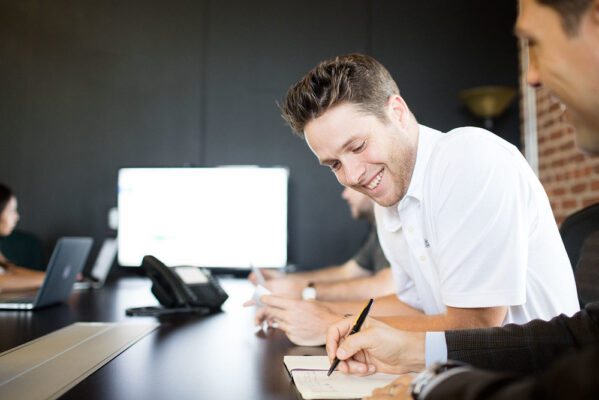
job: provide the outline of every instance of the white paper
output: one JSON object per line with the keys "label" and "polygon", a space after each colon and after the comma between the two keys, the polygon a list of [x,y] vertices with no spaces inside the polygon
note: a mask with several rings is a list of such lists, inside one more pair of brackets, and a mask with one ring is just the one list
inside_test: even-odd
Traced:
{"label": "white paper", "polygon": [[[284,361],[288,371],[290,371],[297,388],[304,399],[346,399],[361,398],[370,395],[374,389],[385,386],[389,384],[400,376],[391,374],[377,373],[365,377],[361,377],[354,375],[345,375],[335,370],[329,377],[327,374],[330,364],[327,356],[285,356]],[[309,369],[308,371],[301,369]]]}
{"label": "white paper", "polygon": [[260,297],[264,295],[270,295],[271,293],[268,289],[263,286],[259,284],[255,288],[252,298],[256,303],[256,306],[261,307],[266,305],[260,301]]}

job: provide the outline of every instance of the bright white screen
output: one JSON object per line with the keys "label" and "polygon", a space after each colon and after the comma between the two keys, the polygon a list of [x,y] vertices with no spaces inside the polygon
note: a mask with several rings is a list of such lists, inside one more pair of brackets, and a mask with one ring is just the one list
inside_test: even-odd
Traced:
{"label": "bright white screen", "polygon": [[144,255],[153,255],[169,266],[184,265],[219,267],[248,268],[252,265],[263,267],[284,267],[287,261],[287,191],[288,169],[282,168],[233,167],[215,168],[124,168],[119,170],[118,185],[118,201],[119,221],[118,232],[119,264],[125,266],[139,266]]}

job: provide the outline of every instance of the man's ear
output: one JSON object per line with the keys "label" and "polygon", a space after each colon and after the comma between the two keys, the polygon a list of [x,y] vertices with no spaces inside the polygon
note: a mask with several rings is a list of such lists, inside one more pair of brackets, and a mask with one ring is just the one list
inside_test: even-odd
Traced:
{"label": "man's ear", "polygon": [[392,122],[398,123],[402,129],[406,130],[409,125],[410,112],[405,102],[401,96],[394,94],[389,97],[387,106]]}
{"label": "man's ear", "polygon": [[599,0],[593,0],[590,7],[589,11],[591,19],[596,29],[599,29]]}

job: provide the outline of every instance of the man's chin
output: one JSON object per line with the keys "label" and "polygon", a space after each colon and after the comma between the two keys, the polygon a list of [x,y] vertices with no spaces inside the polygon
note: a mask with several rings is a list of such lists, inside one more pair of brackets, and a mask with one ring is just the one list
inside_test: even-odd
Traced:
{"label": "man's chin", "polygon": [[383,198],[372,198],[377,204],[383,207],[390,207],[396,205],[399,201],[400,199],[385,197],[381,197]]}
{"label": "man's chin", "polygon": [[587,125],[577,124],[576,123],[575,128],[576,146],[583,152],[590,155],[599,155],[599,127],[592,127]]}

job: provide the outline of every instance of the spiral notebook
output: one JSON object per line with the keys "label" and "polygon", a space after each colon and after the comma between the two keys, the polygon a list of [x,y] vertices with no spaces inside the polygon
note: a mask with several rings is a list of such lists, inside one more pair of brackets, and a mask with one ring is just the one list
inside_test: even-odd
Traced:
{"label": "spiral notebook", "polygon": [[329,377],[327,374],[330,364],[329,360],[327,356],[284,356],[284,363],[303,399],[355,399],[364,397],[370,395],[374,389],[385,386],[400,376],[391,374],[377,373],[365,377],[361,377],[354,375],[345,375],[335,370]]}

